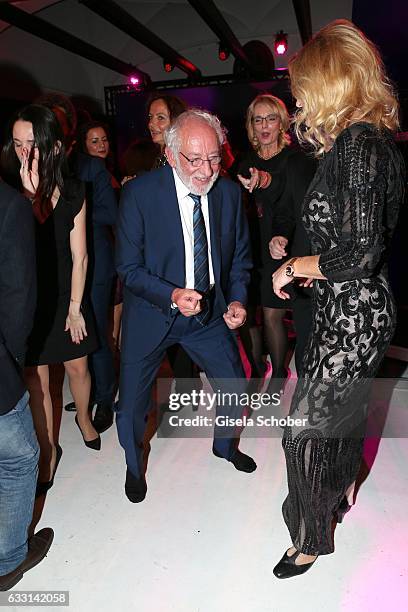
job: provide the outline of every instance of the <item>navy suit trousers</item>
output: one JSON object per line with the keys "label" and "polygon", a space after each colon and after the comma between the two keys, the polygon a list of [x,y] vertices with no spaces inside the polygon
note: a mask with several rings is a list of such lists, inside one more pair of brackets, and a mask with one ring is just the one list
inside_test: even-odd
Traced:
{"label": "navy suit trousers", "polygon": [[108,333],[109,325],[109,310],[112,292],[114,277],[109,277],[102,283],[92,282],[90,294],[91,302],[94,313],[99,344],[99,349],[89,355],[88,361],[92,380],[92,391],[91,389],[92,400],[98,403],[112,405],[114,401],[115,385],[115,371],[113,355],[109,343]]}
{"label": "navy suit trousers", "polygon": [[[167,348],[177,343],[181,345],[194,362],[205,372],[211,383],[217,390],[241,393],[245,392],[247,384],[239,353],[236,337],[227,327],[221,315],[212,319],[203,327],[192,317],[186,317],[177,313],[169,332],[158,347],[149,355],[131,362],[121,362],[121,373],[118,411],[116,421],[120,443],[125,452],[127,466],[134,476],[139,477],[143,472],[143,441],[148,413],[150,408],[153,383]],[[233,437],[224,437],[230,434],[224,430],[217,432],[217,428],[214,433],[214,446],[223,457],[230,458],[235,449],[234,444],[237,440]],[[217,415],[228,413],[234,419],[242,416],[243,408],[239,406],[231,407],[217,407]]]}

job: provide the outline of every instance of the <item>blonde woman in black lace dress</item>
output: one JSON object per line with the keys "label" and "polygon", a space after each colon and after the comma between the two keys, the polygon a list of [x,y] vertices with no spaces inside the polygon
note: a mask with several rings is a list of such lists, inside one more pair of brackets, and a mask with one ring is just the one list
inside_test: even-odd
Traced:
{"label": "blonde woman in black lace dress", "polygon": [[287,298],[286,285],[300,278],[314,279],[314,305],[313,328],[306,348],[303,365],[304,377],[298,382],[291,406],[292,417],[305,419],[307,425],[302,428],[285,427],[283,443],[287,466],[289,493],[283,505],[283,513],[293,544],[273,570],[277,578],[287,578],[306,572],[318,556],[333,552],[332,519],[341,520],[347,494],[360,468],[370,379],[374,377],[393,335],[396,310],[387,278],[387,254],[402,197],[403,167],[391,133],[397,126],[397,103],[385,74],[381,59],[374,45],[350,21],[338,20],[323,28],[291,61],[289,67],[293,92],[299,110],[294,121],[299,137],[313,145],[320,160],[320,165],[305,197],[303,219],[311,241],[313,255],[291,259],[273,274],[273,288],[278,297]]}

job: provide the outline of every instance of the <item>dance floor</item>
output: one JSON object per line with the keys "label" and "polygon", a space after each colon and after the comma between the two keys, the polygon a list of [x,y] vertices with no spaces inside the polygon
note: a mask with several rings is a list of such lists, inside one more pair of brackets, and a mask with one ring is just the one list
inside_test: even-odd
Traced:
{"label": "dance floor", "polygon": [[[77,612],[318,612],[322,611],[375,612],[406,609],[408,597],[407,555],[408,529],[408,440],[400,438],[371,439],[366,449],[366,458],[371,470],[360,488],[355,505],[335,531],[336,554],[320,558],[307,574],[288,580],[278,581],[271,570],[290,543],[281,515],[281,505],[287,491],[283,453],[278,439],[244,439],[240,447],[255,458],[259,468],[252,474],[239,473],[229,463],[212,456],[210,439],[152,439],[147,477],[148,495],[142,504],[130,504],[123,492],[125,466],[115,427],[102,434],[102,452],[89,451],[83,444],[72,413],[64,412],[60,438],[63,454],[53,487],[49,492],[42,507],[36,507],[39,528],[50,525],[55,531],[55,539],[46,559],[26,575],[15,590],[68,590],[70,597],[70,610]],[[407,410],[408,388],[400,391]]]}

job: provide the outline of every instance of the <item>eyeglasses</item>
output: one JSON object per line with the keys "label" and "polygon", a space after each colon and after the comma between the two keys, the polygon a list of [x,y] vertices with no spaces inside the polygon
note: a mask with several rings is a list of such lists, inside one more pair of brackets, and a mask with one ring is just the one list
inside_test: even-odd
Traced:
{"label": "eyeglasses", "polygon": [[253,123],[256,125],[263,125],[264,120],[267,123],[272,123],[276,121],[279,118],[277,114],[270,114],[264,117],[260,116],[254,116],[253,119]]}
{"label": "eyeglasses", "polygon": [[203,159],[199,157],[194,158],[190,159],[180,151],[180,153],[193,167],[197,168],[201,167],[204,162],[207,161],[212,167],[220,164],[222,159],[220,155],[214,156],[208,159]]}

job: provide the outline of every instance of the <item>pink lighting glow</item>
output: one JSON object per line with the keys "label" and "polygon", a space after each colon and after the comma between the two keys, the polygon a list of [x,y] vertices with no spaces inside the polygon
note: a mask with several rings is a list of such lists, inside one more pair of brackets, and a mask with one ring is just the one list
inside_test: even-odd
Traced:
{"label": "pink lighting glow", "polygon": [[274,47],[275,53],[279,55],[283,55],[287,52],[288,46],[288,37],[287,33],[283,32],[283,30],[278,31],[275,36]]}
{"label": "pink lighting glow", "polygon": [[139,79],[137,77],[133,76],[131,78],[130,76],[130,81],[132,85],[136,85],[139,84]]}

